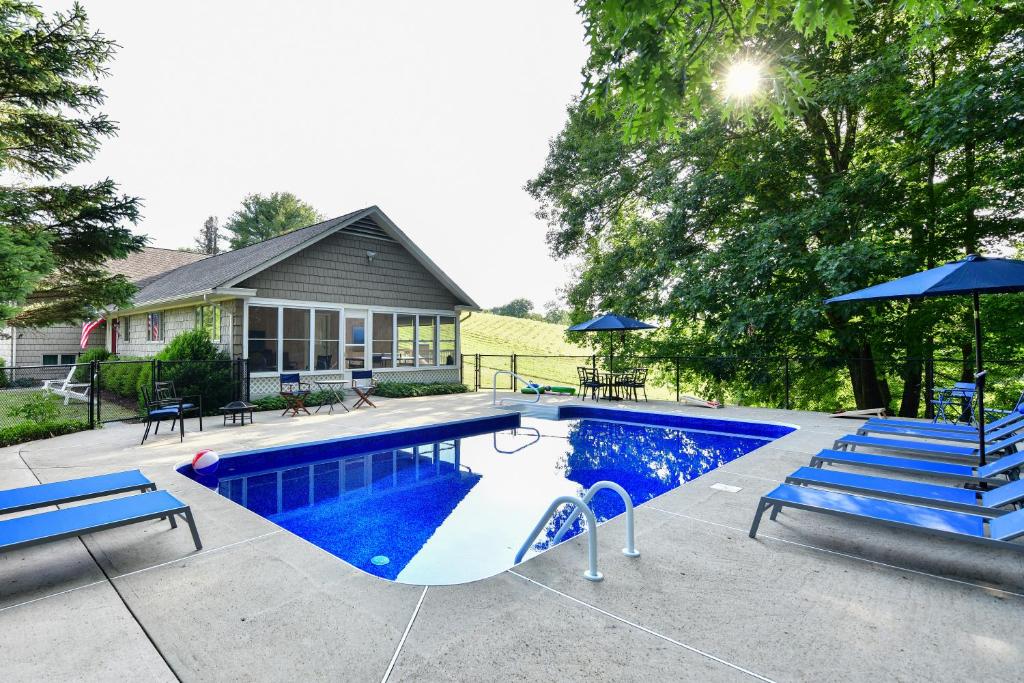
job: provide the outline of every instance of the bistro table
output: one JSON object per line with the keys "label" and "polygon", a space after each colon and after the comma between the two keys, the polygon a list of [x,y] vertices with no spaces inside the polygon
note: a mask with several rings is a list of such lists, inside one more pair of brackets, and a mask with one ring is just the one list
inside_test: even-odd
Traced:
{"label": "bistro table", "polygon": [[232,424],[239,424],[240,419],[241,426],[245,426],[246,415],[248,415],[249,424],[253,424],[253,411],[256,406],[254,404],[243,401],[232,401],[219,409],[224,419],[223,423],[226,427],[228,415],[232,418]]}
{"label": "bistro table", "polygon": [[[313,380],[318,389],[331,399],[329,402],[329,414],[333,413],[335,403],[339,403],[349,413],[349,408],[345,405],[343,387],[349,383],[349,380],[343,379],[328,379],[324,380]],[[322,402],[317,408],[315,412],[317,414],[324,404]]]}
{"label": "bistro table", "polygon": [[617,394],[611,393],[618,389],[622,381],[630,376],[631,372],[627,371],[620,371],[618,372],[597,372],[598,378],[603,394],[603,398],[607,400],[622,400],[622,397]]}

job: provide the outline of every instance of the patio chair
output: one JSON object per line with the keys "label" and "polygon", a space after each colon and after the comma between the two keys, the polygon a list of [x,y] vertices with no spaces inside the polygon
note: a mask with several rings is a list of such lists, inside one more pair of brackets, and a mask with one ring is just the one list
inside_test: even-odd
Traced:
{"label": "patio chair", "polygon": [[373,408],[377,407],[370,398],[377,388],[377,383],[373,376],[373,370],[351,370],[351,388],[359,397],[352,409],[360,408],[364,404]]}
{"label": "patio chair", "polygon": [[156,490],[156,485],[138,470],[132,470],[10,489],[0,491],[0,514],[5,514],[92,498],[134,491]]}
{"label": "patio chair", "polygon": [[137,495],[96,502],[0,521],[0,553],[154,519],[169,519],[172,528],[177,528],[176,516],[180,516],[188,524],[197,551],[202,549],[202,545],[190,507],[165,491],[152,491]]}
{"label": "patio chair", "polygon": [[184,415],[194,414],[198,416],[201,432],[203,428],[202,419],[203,415],[202,396],[198,395],[179,396],[173,381],[158,381],[153,384],[155,401],[167,406],[179,406]]}
{"label": "patio chair", "polygon": [[63,379],[56,379],[44,380],[42,388],[45,392],[50,393],[63,398],[65,406],[69,405],[70,400],[89,402],[91,387],[90,383],[75,383],[72,381],[78,366],[72,365],[69,369],[67,376]]}
{"label": "patio chair", "polygon": [[[977,439],[978,427],[974,425],[962,424],[937,423],[918,420],[883,418],[871,417],[865,422],[862,429],[877,427],[883,427],[887,429],[901,428],[944,435],[949,434],[973,435]],[[1010,410],[1004,410],[985,408],[986,413],[995,413],[1003,416],[990,422],[986,422],[986,431],[998,429],[1020,421],[1024,419],[1024,393]]]}
{"label": "patio chair", "polygon": [[602,385],[597,375],[596,371],[591,368],[580,366],[578,367],[579,387],[579,394],[584,401],[588,392],[593,400],[599,400],[599,391]]}
{"label": "patio chair", "polygon": [[627,398],[631,395],[633,400],[638,401],[639,397],[638,392],[641,391],[644,393],[644,401],[648,401],[646,393],[646,384],[648,373],[648,368],[633,368],[625,377],[619,381],[618,385],[626,390]]}
{"label": "patio chair", "polygon": [[771,508],[771,519],[775,520],[782,508],[787,507],[908,530],[917,531],[948,539],[962,540],[1015,550],[1024,551],[1024,544],[1011,542],[1024,534],[1024,509],[997,516],[950,511],[937,508],[811,488],[784,483],[764,495],[759,501],[749,533],[755,539],[763,513]]}
{"label": "patio chair", "polygon": [[300,410],[310,415],[304,404],[311,391],[309,383],[302,381],[299,373],[284,373],[279,375],[279,395],[286,401],[286,407],[281,416],[287,415],[290,411],[291,416],[298,416]]}
{"label": "patio chair", "polygon": [[975,403],[977,390],[975,384],[970,382],[957,382],[951,387],[934,389],[934,396],[931,400],[934,412],[933,423],[965,423],[971,425],[975,424]]}
{"label": "patio chair", "polygon": [[935,478],[948,479],[976,484],[984,483],[998,485],[1005,482],[997,478],[1002,476],[1012,480],[1017,479],[1024,464],[1024,451],[1014,452],[980,467],[966,464],[943,462],[937,460],[883,455],[861,452],[840,451],[829,449],[824,449],[810,459],[809,467],[821,468],[823,464],[840,465],[850,465],[861,468],[875,469],[909,475],[922,475]]}
{"label": "patio chair", "polygon": [[[180,422],[179,441],[183,441],[185,430],[184,416],[195,408],[194,404],[185,402],[185,397],[178,398],[173,403],[169,398],[159,399],[154,399],[148,388],[142,387],[144,409],[145,429],[141,443],[144,444],[150,433],[151,426],[155,423],[156,427],[153,431],[154,437],[158,432],[160,424],[168,419],[172,420],[171,431],[173,432],[176,424]],[[202,419],[200,410],[200,431],[202,431]]]}
{"label": "patio chair", "polygon": [[[871,433],[896,436],[903,438],[913,438],[928,439],[958,443],[977,443],[979,438],[977,430],[965,432],[947,432],[931,430],[926,428],[890,427],[883,424],[863,424],[857,431],[857,435],[866,435]],[[986,428],[985,441],[987,447],[1020,431],[1024,430],[1024,414],[1013,413],[1022,419],[1017,420],[1013,419],[1007,420],[1002,426],[994,428]]]}
{"label": "patio chair", "polygon": [[810,467],[801,467],[787,477],[784,483],[835,490],[933,507],[996,517],[1013,511],[1001,508],[1019,504],[1024,498],[1024,481],[1018,480],[981,492],[957,486],[947,486],[859,474],[837,470],[828,470]]}
{"label": "patio chair", "polygon": [[[862,446],[887,450],[924,457],[929,457],[943,460],[966,461],[974,464],[980,459],[977,447],[930,443],[857,435],[846,435],[837,439],[832,447],[836,450],[853,450]],[[1024,443],[1024,433],[1017,433],[1012,436],[986,446],[986,454],[993,459],[1010,452],[1014,452],[1019,444]]]}

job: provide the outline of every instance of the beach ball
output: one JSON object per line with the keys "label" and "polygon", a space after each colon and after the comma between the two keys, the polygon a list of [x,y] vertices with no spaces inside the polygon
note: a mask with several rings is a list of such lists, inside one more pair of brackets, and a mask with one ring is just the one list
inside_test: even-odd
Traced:
{"label": "beach ball", "polygon": [[205,449],[198,452],[192,460],[192,467],[197,474],[207,476],[213,475],[217,471],[219,464],[219,457],[217,453],[209,449]]}

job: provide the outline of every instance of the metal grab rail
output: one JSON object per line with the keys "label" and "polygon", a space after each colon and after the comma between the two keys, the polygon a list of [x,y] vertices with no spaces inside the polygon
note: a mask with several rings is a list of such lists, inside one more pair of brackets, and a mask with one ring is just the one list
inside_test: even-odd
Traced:
{"label": "metal grab rail", "polygon": [[[639,557],[640,553],[635,546],[634,523],[634,506],[627,492],[619,485],[607,480],[597,482],[589,488],[582,498],[583,504],[590,510],[590,502],[599,491],[606,489],[612,490],[619,494],[625,505],[626,511],[626,547],[622,549],[623,554],[629,557]],[[557,544],[567,532],[580,514],[580,508],[576,508],[569,516],[552,539],[552,545]]]}
{"label": "metal grab rail", "polygon": [[[492,388],[492,405],[497,406],[507,403],[528,404],[539,403],[541,393],[539,388],[530,387],[530,382],[515,372],[500,370],[494,373]],[[535,395],[533,400],[502,398],[500,402],[497,397],[497,379],[499,375],[508,375],[513,378],[512,387],[514,392],[515,382],[515,378],[520,381],[529,389],[533,391]]]}
{"label": "metal grab rail", "polygon": [[597,526],[596,519],[591,509],[578,497],[565,495],[557,498],[550,504],[547,510],[536,525],[528,538],[520,548],[515,557],[515,563],[518,564],[557,509],[563,505],[570,504],[576,506],[576,510],[582,512],[588,524],[588,569],[583,575],[587,580],[595,582],[603,580],[603,576],[597,569]]}
{"label": "metal grab rail", "polygon": [[497,441],[498,432],[493,432],[493,447],[495,451],[504,454],[513,454],[526,448],[540,441],[542,437],[538,429],[530,427],[518,427],[510,430],[513,436],[517,436],[517,431],[530,431],[534,432],[532,441],[510,450],[499,448]]}

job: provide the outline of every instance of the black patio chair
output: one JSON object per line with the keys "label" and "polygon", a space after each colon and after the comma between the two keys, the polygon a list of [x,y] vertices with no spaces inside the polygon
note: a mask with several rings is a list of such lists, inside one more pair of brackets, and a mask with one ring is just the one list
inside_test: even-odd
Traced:
{"label": "black patio chair", "polygon": [[279,384],[280,382],[279,395],[286,400],[286,408],[282,414],[282,417],[290,412],[292,416],[298,416],[299,411],[304,411],[307,415],[311,415],[304,404],[311,391],[310,386],[307,382],[302,381],[299,373],[283,373],[279,375]]}
{"label": "black patio chair", "polygon": [[582,366],[578,366],[579,388],[579,394],[584,401],[588,392],[589,392],[593,400],[598,400],[598,393],[602,386],[597,374],[593,369]]}
{"label": "black patio chair", "polygon": [[189,397],[176,397],[172,382],[158,382],[154,388],[155,393],[151,394],[147,387],[142,388],[143,401],[145,405],[145,415],[146,427],[141,443],[144,444],[149,435],[152,424],[157,423],[153,435],[158,433],[160,423],[168,419],[172,420],[171,432],[176,425],[180,421],[179,441],[183,441],[185,429],[184,419],[187,413],[198,411],[200,422],[200,431],[202,431],[202,419],[201,396],[197,407],[194,403],[186,402]]}
{"label": "black patio chair", "polygon": [[645,389],[648,372],[648,368],[634,368],[629,371],[627,375],[618,382],[619,386],[625,389],[627,394],[627,398],[631,395],[633,400],[639,401],[639,392],[643,391],[645,403],[648,400]]}

